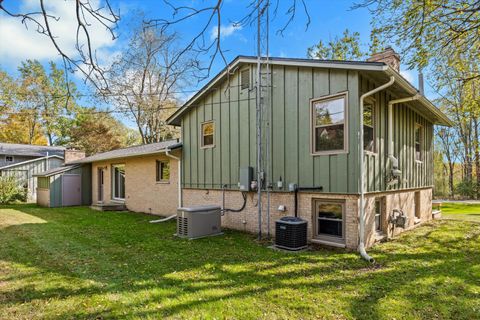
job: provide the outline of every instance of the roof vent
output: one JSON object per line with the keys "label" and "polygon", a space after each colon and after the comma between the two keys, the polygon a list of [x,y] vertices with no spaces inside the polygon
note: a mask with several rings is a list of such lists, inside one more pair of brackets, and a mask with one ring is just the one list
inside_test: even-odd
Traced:
{"label": "roof vent", "polygon": [[249,69],[245,69],[241,71],[241,89],[249,89],[250,87],[250,71]]}
{"label": "roof vent", "polygon": [[398,72],[400,71],[400,56],[395,52],[393,48],[389,47],[388,47],[383,51],[378,53],[374,53],[371,57],[366,60],[369,62],[381,62],[385,63]]}

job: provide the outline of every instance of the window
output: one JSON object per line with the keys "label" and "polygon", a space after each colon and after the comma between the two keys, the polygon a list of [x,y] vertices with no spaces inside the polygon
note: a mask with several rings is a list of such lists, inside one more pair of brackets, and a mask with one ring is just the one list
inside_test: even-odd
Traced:
{"label": "window", "polygon": [[374,209],[375,217],[375,229],[377,233],[382,233],[383,231],[382,227],[383,213],[383,207],[382,200],[380,199],[375,199],[375,205]]}
{"label": "window", "polygon": [[250,87],[250,69],[244,69],[246,70],[242,70],[240,74],[241,82],[241,89],[249,89]]}
{"label": "window", "polygon": [[169,161],[156,161],[156,181],[159,182],[169,182],[170,176],[170,172]]}
{"label": "window", "polygon": [[14,162],[14,157],[12,156],[5,156],[5,162]]}
{"label": "window", "polygon": [[213,147],[214,145],[214,125],[213,121],[209,121],[211,122],[206,122],[202,124],[201,129],[202,130],[201,137],[202,137],[201,144],[202,147]]}
{"label": "window", "polygon": [[325,237],[339,240],[343,238],[343,222],[344,202],[337,202],[320,200],[316,202],[316,227],[316,233],[317,237]]}
{"label": "window", "polygon": [[339,96],[318,100],[312,101],[313,137],[312,149],[313,153],[318,153],[336,151],[344,151],[346,147],[345,120],[345,115],[346,95]]}
{"label": "window", "polygon": [[363,113],[364,145],[364,151],[375,152],[375,108],[373,103],[365,103]]}
{"label": "window", "polygon": [[124,200],[125,198],[125,166],[124,164],[120,164],[118,165],[114,165],[113,168],[112,181],[113,195],[113,199],[120,200]]}
{"label": "window", "polygon": [[415,133],[414,131],[415,137],[414,136],[415,143],[415,160],[420,161],[422,161],[423,155],[423,135],[422,126],[421,126],[417,124],[415,126]]}

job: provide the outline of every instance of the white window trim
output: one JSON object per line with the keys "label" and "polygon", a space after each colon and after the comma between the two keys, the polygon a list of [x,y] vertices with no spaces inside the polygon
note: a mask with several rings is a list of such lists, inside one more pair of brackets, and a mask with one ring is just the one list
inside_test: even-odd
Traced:
{"label": "white window trim", "polygon": [[[339,200],[333,199],[321,199],[315,198],[317,199],[313,199],[313,217],[312,222],[313,220],[313,239],[316,240],[329,242],[333,242],[342,244],[345,243],[346,235],[345,236],[346,226],[346,200],[337,199]],[[317,230],[318,226],[317,207],[317,203],[328,204],[337,204],[341,205],[342,209],[342,237],[331,236],[324,234],[319,235]]]}
{"label": "white window trim", "polygon": [[[349,131],[348,128],[348,116],[349,112],[348,103],[348,91],[344,91],[338,93],[332,94],[310,99],[310,150],[312,156],[324,155],[345,154],[349,152],[348,145],[349,141],[348,136]],[[344,127],[344,148],[336,150],[315,151],[315,141],[314,110],[314,103],[320,101],[330,100],[334,100],[340,97],[344,97]]]}
{"label": "white window trim", "polygon": [[[115,172],[115,167],[122,166],[125,168],[126,168],[125,164],[123,163],[119,163],[117,164],[112,164],[111,167],[112,167],[111,174],[112,178],[112,182],[111,187],[112,185],[111,192],[111,196],[112,200],[120,202],[124,202],[125,200],[125,198],[123,198],[115,197],[115,189],[116,185]],[[124,185],[124,189],[126,186],[126,182]],[[126,174],[126,169],[125,171],[125,176]],[[125,189],[124,191],[126,191]]]}
{"label": "white window trim", "polygon": [[[215,139],[216,125],[214,120],[209,120],[201,123],[200,128],[200,147],[201,149],[205,149],[214,148],[215,146]],[[203,142],[204,142],[203,135],[203,124],[213,123],[213,143],[210,145],[204,145]]]}
{"label": "white window trim", "polygon": [[[377,236],[384,236],[385,234],[385,222],[384,224],[385,216],[385,200],[384,196],[379,196],[381,197],[377,197],[374,199],[375,203],[378,201],[380,206],[380,230],[377,230],[375,222],[375,218],[374,221],[374,226],[375,232]],[[374,206],[374,218],[376,214],[375,209],[376,203]]]}
{"label": "white window trim", "polygon": [[[12,155],[5,155],[5,162],[8,163],[13,163],[15,161],[15,157]],[[8,162],[7,157],[11,157],[12,159],[10,162],[9,160]]]}

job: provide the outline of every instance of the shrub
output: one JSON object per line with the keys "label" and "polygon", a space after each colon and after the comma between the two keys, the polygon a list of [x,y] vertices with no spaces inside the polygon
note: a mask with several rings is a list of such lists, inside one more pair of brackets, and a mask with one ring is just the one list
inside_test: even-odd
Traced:
{"label": "shrub", "polygon": [[464,180],[459,183],[458,183],[456,187],[456,191],[462,196],[470,199],[474,199],[477,193],[477,191],[479,187],[474,181],[468,180]]}
{"label": "shrub", "polygon": [[16,178],[12,176],[0,176],[0,204],[7,204],[16,201],[26,201],[26,193],[25,189],[18,185]]}

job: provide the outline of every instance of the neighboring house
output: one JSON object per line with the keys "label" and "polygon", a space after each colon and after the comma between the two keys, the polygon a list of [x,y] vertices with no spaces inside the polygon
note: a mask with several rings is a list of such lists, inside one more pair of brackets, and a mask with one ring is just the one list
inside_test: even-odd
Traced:
{"label": "neighboring house", "polygon": [[18,144],[0,143],[0,176],[16,176],[18,184],[27,189],[27,200],[30,202],[36,200],[36,181],[34,178],[34,174],[47,170],[61,166],[64,162],[64,158],[65,148],[61,147],[40,146],[32,145]]}
{"label": "neighboring house", "polygon": [[34,175],[37,179],[37,204],[46,207],[61,207],[66,206],[91,205],[91,164],[77,164],[75,165],[66,165],[54,168]]}
{"label": "neighboring house", "polygon": [[93,207],[100,210],[116,209],[124,207],[131,211],[162,215],[170,215],[175,213],[179,203],[180,188],[178,183],[179,179],[179,159],[182,145],[176,140],[137,146],[101,153],[73,162],[72,165],[80,165],[91,164],[91,202]]}
{"label": "neighboring house", "polygon": [[[264,137],[264,151],[268,146],[271,152],[264,166],[264,181],[270,182],[270,218],[266,214],[267,194],[263,199],[262,232],[274,234],[274,221],[282,216],[294,214],[294,194],[289,187],[298,186],[298,215],[309,222],[308,236],[311,242],[354,249],[361,243],[362,220],[365,224],[364,242],[367,247],[379,239],[392,236],[431,218],[431,208],[433,177],[433,125],[451,125],[451,121],[398,73],[399,57],[390,49],[367,62],[332,61],[304,59],[270,58],[271,84],[265,84],[272,94],[263,120],[271,124]],[[239,208],[241,204],[239,169],[252,167],[256,181],[256,92],[255,87],[256,57],[239,56],[167,120],[169,124],[182,127],[182,179],[183,205],[221,204],[224,187],[226,208]],[[227,227],[258,233],[257,194],[249,191],[245,210],[238,213],[225,213],[221,223]],[[362,95],[385,84],[384,88],[364,99],[363,114],[359,113]],[[391,220],[402,213],[408,218],[405,227],[399,227],[401,218],[395,226]],[[360,129],[363,120],[364,151],[360,150],[361,141]],[[402,103],[388,104],[398,98],[407,98]],[[362,193],[365,199],[364,214],[361,214]]]}

